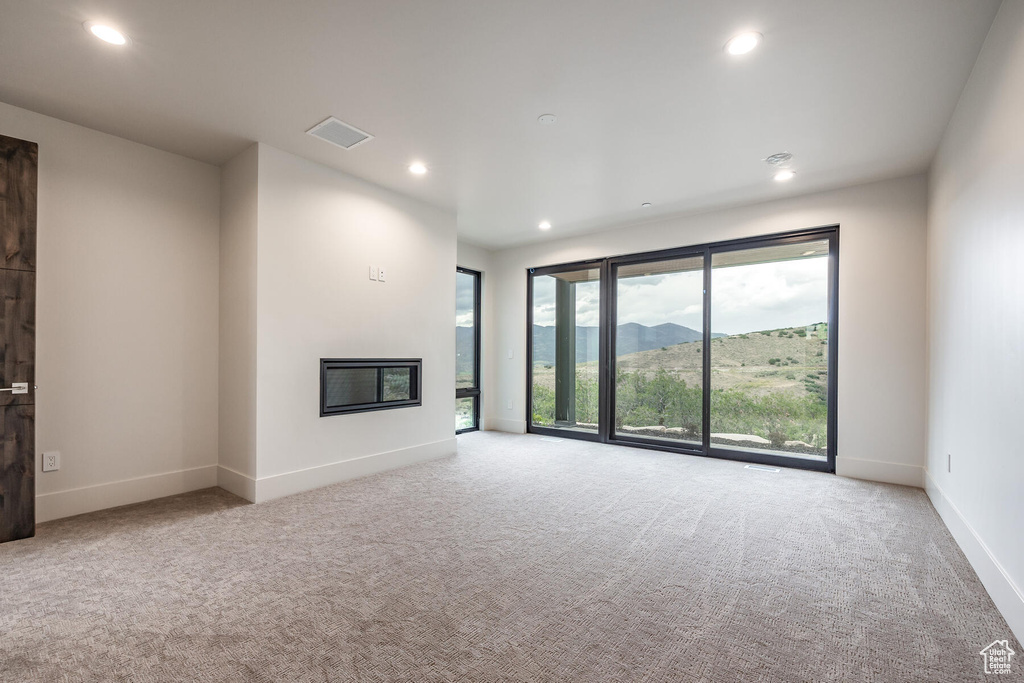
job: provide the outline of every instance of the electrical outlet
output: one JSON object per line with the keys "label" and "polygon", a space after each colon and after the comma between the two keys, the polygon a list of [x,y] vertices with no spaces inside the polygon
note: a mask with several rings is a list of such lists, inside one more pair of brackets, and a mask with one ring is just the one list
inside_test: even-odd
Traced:
{"label": "electrical outlet", "polygon": [[42,453],[42,471],[45,472],[60,470],[60,452],[56,451],[51,451]]}
{"label": "electrical outlet", "polygon": [[514,357],[514,350],[510,347],[507,352],[507,358],[509,359],[513,359]]}
{"label": "electrical outlet", "polygon": [[514,408],[514,404],[512,399],[507,400],[507,410],[513,410]]}
{"label": "electrical outlet", "polygon": [[374,281],[378,280],[378,268],[374,266],[369,266],[369,279]]}
{"label": "electrical outlet", "polygon": [[378,281],[383,282],[385,282],[385,271],[384,267],[379,267],[378,270]]}

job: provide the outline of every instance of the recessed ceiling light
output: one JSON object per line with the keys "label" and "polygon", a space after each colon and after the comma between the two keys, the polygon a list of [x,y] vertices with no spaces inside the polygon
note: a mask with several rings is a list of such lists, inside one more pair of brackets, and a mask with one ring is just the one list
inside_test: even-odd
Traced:
{"label": "recessed ceiling light", "polygon": [[740,55],[748,53],[756,48],[761,42],[763,38],[762,34],[753,31],[740,34],[732,38],[726,43],[725,48],[728,53],[734,55]]}
{"label": "recessed ceiling light", "polygon": [[645,209],[653,207],[651,206],[653,205],[649,202],[643,202],[645,203],[641,204],[641,208],[645,208]]}
{"label": "recessed ceiling light", "polygon": [[550,222],[546,221],[543,221],[539,223],[538,228],[541,230],[548,230],[552,227]]}
{"label": "recessed ceiling light", "polygon": [[83,25],[92,35],[108,43],[116,45],[126,45],[129,41],[128,36],[120,31],[108,25],[92,22],[87,22]]}
{"label": "recessed ceiling light", "polygon": [[794,171],[788,169],[784,169],[777,172],[774,176],[774,180],[778,182],[785,182],[793,179],[796,175]]}
{"label": "recessed ceiling light", "polygon": [[408,168],[409,172],[416,175],[422,175],[426,174],[428,170],[425,164],[421,162],[415,162],[410,164]]}
{"label": "recessed ceiling light", "polygon": [[553,114],[544,114],[538,117],[538,121],[543,125],[551,125],[557,122],[557,117]]}

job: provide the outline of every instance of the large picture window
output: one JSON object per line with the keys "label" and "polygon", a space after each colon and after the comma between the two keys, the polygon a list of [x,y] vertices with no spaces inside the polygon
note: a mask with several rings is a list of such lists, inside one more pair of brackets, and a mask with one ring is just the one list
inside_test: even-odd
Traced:
{"label": "large picture window", "polygon": [[834,227],[534,269],[528,274],[529,320],[529,431],[834,472],[838,227]]}

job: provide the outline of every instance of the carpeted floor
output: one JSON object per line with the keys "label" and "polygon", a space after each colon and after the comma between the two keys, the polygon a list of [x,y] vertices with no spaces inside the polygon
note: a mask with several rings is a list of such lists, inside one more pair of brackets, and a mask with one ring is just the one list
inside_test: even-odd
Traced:
{"label": "carpeted floor", "polygon": [[[799,471],[761,472],[736,463],[528,436],[478,433],[459,437],[460,455],[255,506],[215,489],[39,525],[37,538],[0,546],[0,681],[801,681],[984,681],[980,649],[999,638],[1023,652],[922,491]],[[1014,664],[1014,680],[1024,671],[1024,654]]]}

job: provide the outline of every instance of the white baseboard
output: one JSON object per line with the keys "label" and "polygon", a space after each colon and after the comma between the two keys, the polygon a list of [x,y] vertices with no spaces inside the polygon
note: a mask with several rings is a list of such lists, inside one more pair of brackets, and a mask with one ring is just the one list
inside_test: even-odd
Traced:
{"label": "white baseboard", "polygon": [[67,490],[36,495],[36,522],[39,523],[100,510],[217,486],[217,465],[211,465]]}
{"label": "white baseboard", "polygon": [[458,451],[455,437],[441,441],[388,452],[380,453],[306,469],[257,479],[255,483],[255,498],[258,503],[389,470],[454,454]]}
{"label": "white baseboard", "polygon": [[217,467],[217,486],[235,495],[243,498],[251,502],[255,502],[256,498],[256,479],[232,469],[222,465]]}
{"label": "white baseboard", "polygon": [[925,469],[926,484],[925,489],[933,505],[973,568],[1019,642],[1024,642],[1024,592],[1015,583],[988,547],[952,501],[938,485]]}
{"label": "white baseboard", "polygon": [[525,420],[507,419],[503,418],[490,417],[486,419],[486,430],[497,431],[519,434],[525,434],[527,431],[527,425]]}
{"label": "white baseboard", "polygon": [[924,468],[919,466],[853,458],[840,457],[836,457],[836,472],[838,476],[924,488]]}

